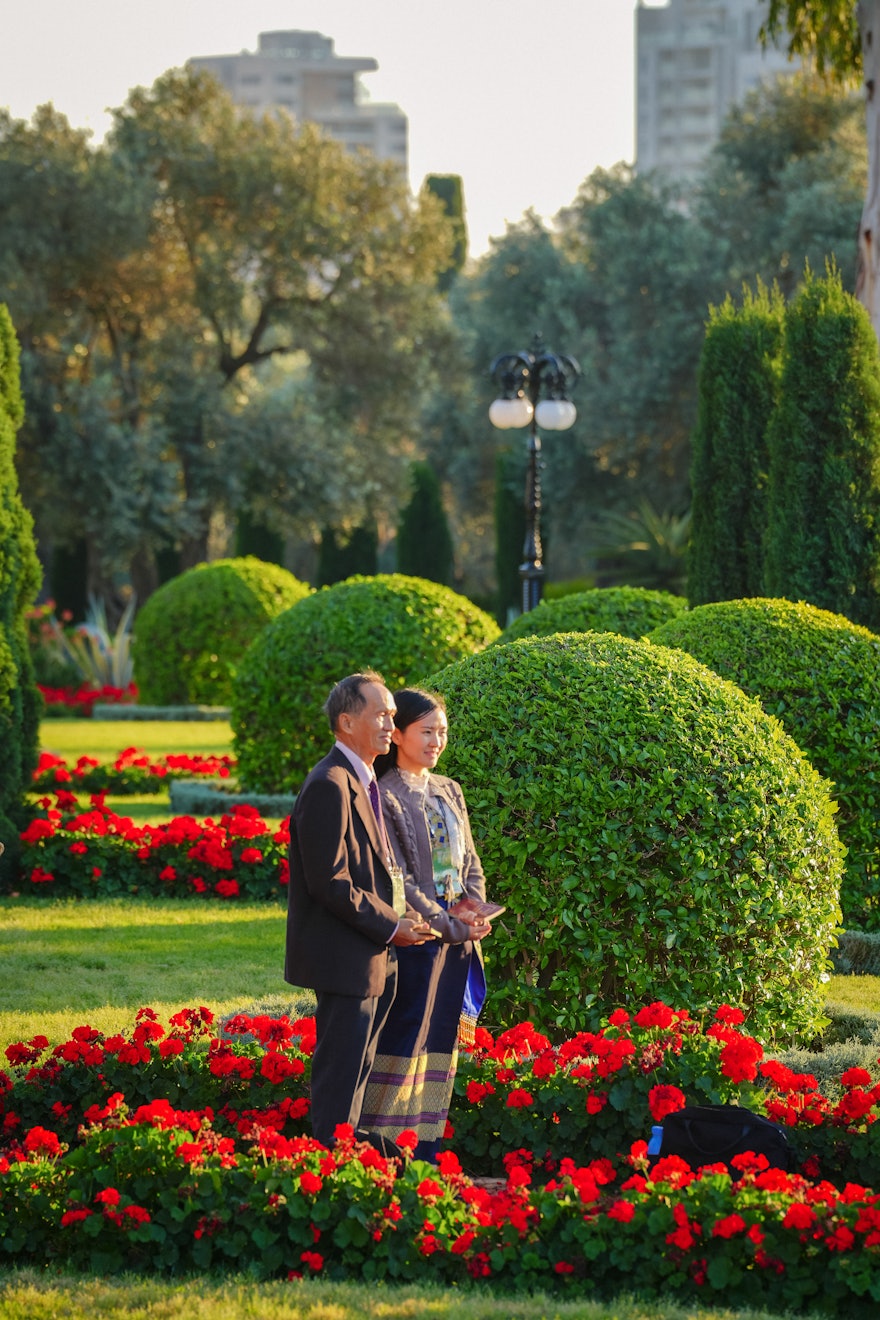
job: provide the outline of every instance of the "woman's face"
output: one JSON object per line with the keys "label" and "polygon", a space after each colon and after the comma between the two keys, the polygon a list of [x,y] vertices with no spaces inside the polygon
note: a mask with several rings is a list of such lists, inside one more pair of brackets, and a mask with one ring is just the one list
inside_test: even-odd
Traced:
{"label": "woman's face", "polygon": [[423,773],[434,768],[447,742],[447,717],[441,709],[434,709],[402,730],[395,727],[391,738],[397,747],[397,766],[411,773]]}

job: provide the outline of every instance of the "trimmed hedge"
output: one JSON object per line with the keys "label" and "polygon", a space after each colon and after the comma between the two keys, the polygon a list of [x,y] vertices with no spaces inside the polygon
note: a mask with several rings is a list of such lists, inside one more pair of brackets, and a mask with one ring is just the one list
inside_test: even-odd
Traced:
{"label": "trimmed hedge", "polygon": [[500,634],[495,620],[464,597],[436,583],[399,574],[368,577],[357,576],[314,593],[279,616],[257,637],[242,661],[234,683],[231,719],[240,783],[259,792],[295,791],[313,765],[327,752],[331,741],[323,706],[334,683],[350,673],[367,669],[378,669],[391,689],[422,681],[427,673],[483,648]]}
{"label": "trimmed hedge", "polygon": [[688,600],[669,592],[635,587],[624,586],[592,589],[544,600],[534,609],[517,617],[504,630],[498,641],[504,643],[527,636],[550,635],[559,632],[611,632],[634,639],[642,637],[661,624],[687,610]]}
{"label": "trimmed hedge", "polygon": [[880,930],[880,839],[878,833],[880,818],[880,637],[843,617],[803,603],[761,598],[705,604],[653,631],[650,640],[685,651],[760,701],[768,713],[776,716],[822,776],[831,781],[838,805],[837,829],[847,851],[841,898],[844,925],[869,930]]}
{"label": "trimmed hedge", "polygon": [[452,734],[442,769],[463,783],[491,897],[508,905],[486,945],[489,990],[487,1020],[508,1024],[525,1014],[548,1032],[581,1028],[591,1016],[637,1001],[688,1002],[695,1010],[725,1001],[743,1006],[764,1038],[812,1037],[822,1023],[824,970],[839,915],[837,896],[843,862],[828,788],[783,728],[752,700],[684,653],[606,633],[523,639],[459,662],[427,679],[446,698]]}
{"label": "trimmed hedge", "polygon": [[134,678],[143,705],[171,706],[225,705],[231,701],[233,678],[241,658],[256,636],[268,622],[310,592],[311,588],[280,566],[249,557],[203,563],[166,582],[144,604],[136,617],[133,648]]}

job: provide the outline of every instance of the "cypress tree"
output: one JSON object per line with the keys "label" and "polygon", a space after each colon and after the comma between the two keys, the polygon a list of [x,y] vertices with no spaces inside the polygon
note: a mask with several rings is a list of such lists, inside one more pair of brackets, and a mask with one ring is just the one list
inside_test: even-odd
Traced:
{"label": "cypress tree", "polygon": [[24,420],[20,386],[18,345],[7,308],[0,304],[0,838],[6,849],[0,860],[0,877],[5,878],[16,873],[24,792],[37,762],[40,702],[28,648],[26,614],[35,601],[42,576],[35,549],[32,518],[21,502],[14,462],[16,432]]}
{"label": "cypress tree", "polygon": [[453,544],[448,522],[443,506],[439,481],[433,469],[426,462],[416,462],[411,467],[411,495],[408,503],[402,511],[397,531],[397,572],[448,585],[453,581]]}
{"label": "cypress tree", "polygon": [[423,187],[439,199],[447,216],[452,221],[453,237],[453,248],[450,262],[439,275],[437,280],[438,288],[445,293],[449,291],[457,275],[463,269],[467,255],[467,236],[462,176],[431,174],[426,177]]}
{"label": "cypress tree", "polygon": [[355,528],[345,540],[334,527],[326,527],[322,530],[318,558],[317,577],[319,586],[327,586],[355,575],[373,576],[378,572],[378,531],[374,520],[370,520]]}
{"label": "cypress tree", "polygon": [[253,556],[265,562],[284,566],[285,552],[284,537],[245,507],[240,510],[237,516],[235,543],[235,557]]}
{"label": "cypress tree", "polygon": [[839,272],[831,268],[821,280],[808,272],[799,293],[786,309],[784,355],[779,404],[770,426],[764,594],[805,602],[844,616],[876,632],[880,630],[880,349],[866,309],[843,289]]}
{"label": "cypress tree", "polygon": [[88,544],[83,536],[71,542],[55,545],[52,550],[48,565],[49,590],[55,605],[55,613],[60,618],[68,617],[71,622],[81,622],[86,619],[88,606]]}
{"label": "cypress tree", "polygon": [[523,465],[520,457],[502,449],[496,454],[494,501],[495,545],[495,562],[497,589],[497,620],[502,627],[507,625],[509,611],[521,611],[523,593],[519,567],[522,562],[526,528],[526,518],[523,494]]}
{"label": "cypress tree", "polygon": [[730,298],[710,311],[700,363],[698,387],[698,418],[692,442],[692,511],[688,565],[688,595],[691,606],[723,600],[760,596],[763,592],[763,542],[766,528],[767,434],[778,396],[784,308],[778,289],[771,294],[759,283],[756,295],[746,290],[742,307],[737,309]]}

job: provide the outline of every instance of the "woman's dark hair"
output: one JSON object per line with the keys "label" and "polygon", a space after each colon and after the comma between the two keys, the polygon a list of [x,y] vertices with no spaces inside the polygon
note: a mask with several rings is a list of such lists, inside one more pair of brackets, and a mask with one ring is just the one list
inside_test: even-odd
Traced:
{"label": "woman's dark hair", "polygon": [[[435,710],[446,712],[445,701],[441,695],[418,688],[404,688],[392,693],[396,708],[394,719],[395,727],[402,731]],[[397,764],[397,746],[392,742],[389,752],[378,755],[373,763],[376,776],[380,778]]]}

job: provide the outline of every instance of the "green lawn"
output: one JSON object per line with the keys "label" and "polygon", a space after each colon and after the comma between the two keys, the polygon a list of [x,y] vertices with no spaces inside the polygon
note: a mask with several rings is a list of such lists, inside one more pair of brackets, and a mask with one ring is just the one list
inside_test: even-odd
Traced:
{"label": "green lawn", "polygon": [[135,747],[153,756],[174,753],[200,753],[206,755],[233,755],[232,732],[227,721],[160,721],[69,719],[51,719],[42,721],[40,731],[40,748],[74,761],[81,755],[92,755],[102,762],[114,760],[118,753],[128,747]]}
{"label": "green lawn", "polygon": [[485,1287],[445,1290],[432,1286],[392,1286],[305,1281],[256,1284],[239,1277],[224,1281],[210,1275],[165,1282],[128,1275],[119,1279],[56,1277],[48,1278],[33,1271],[0,1273],[0,1317],[4,1320],[158,1320],[785,1320],[780,1314],[763,1310],[637,1302],[623,1296],[610,1303],[552,1299],[544,1294],[523,1298],[498,1297]]}

